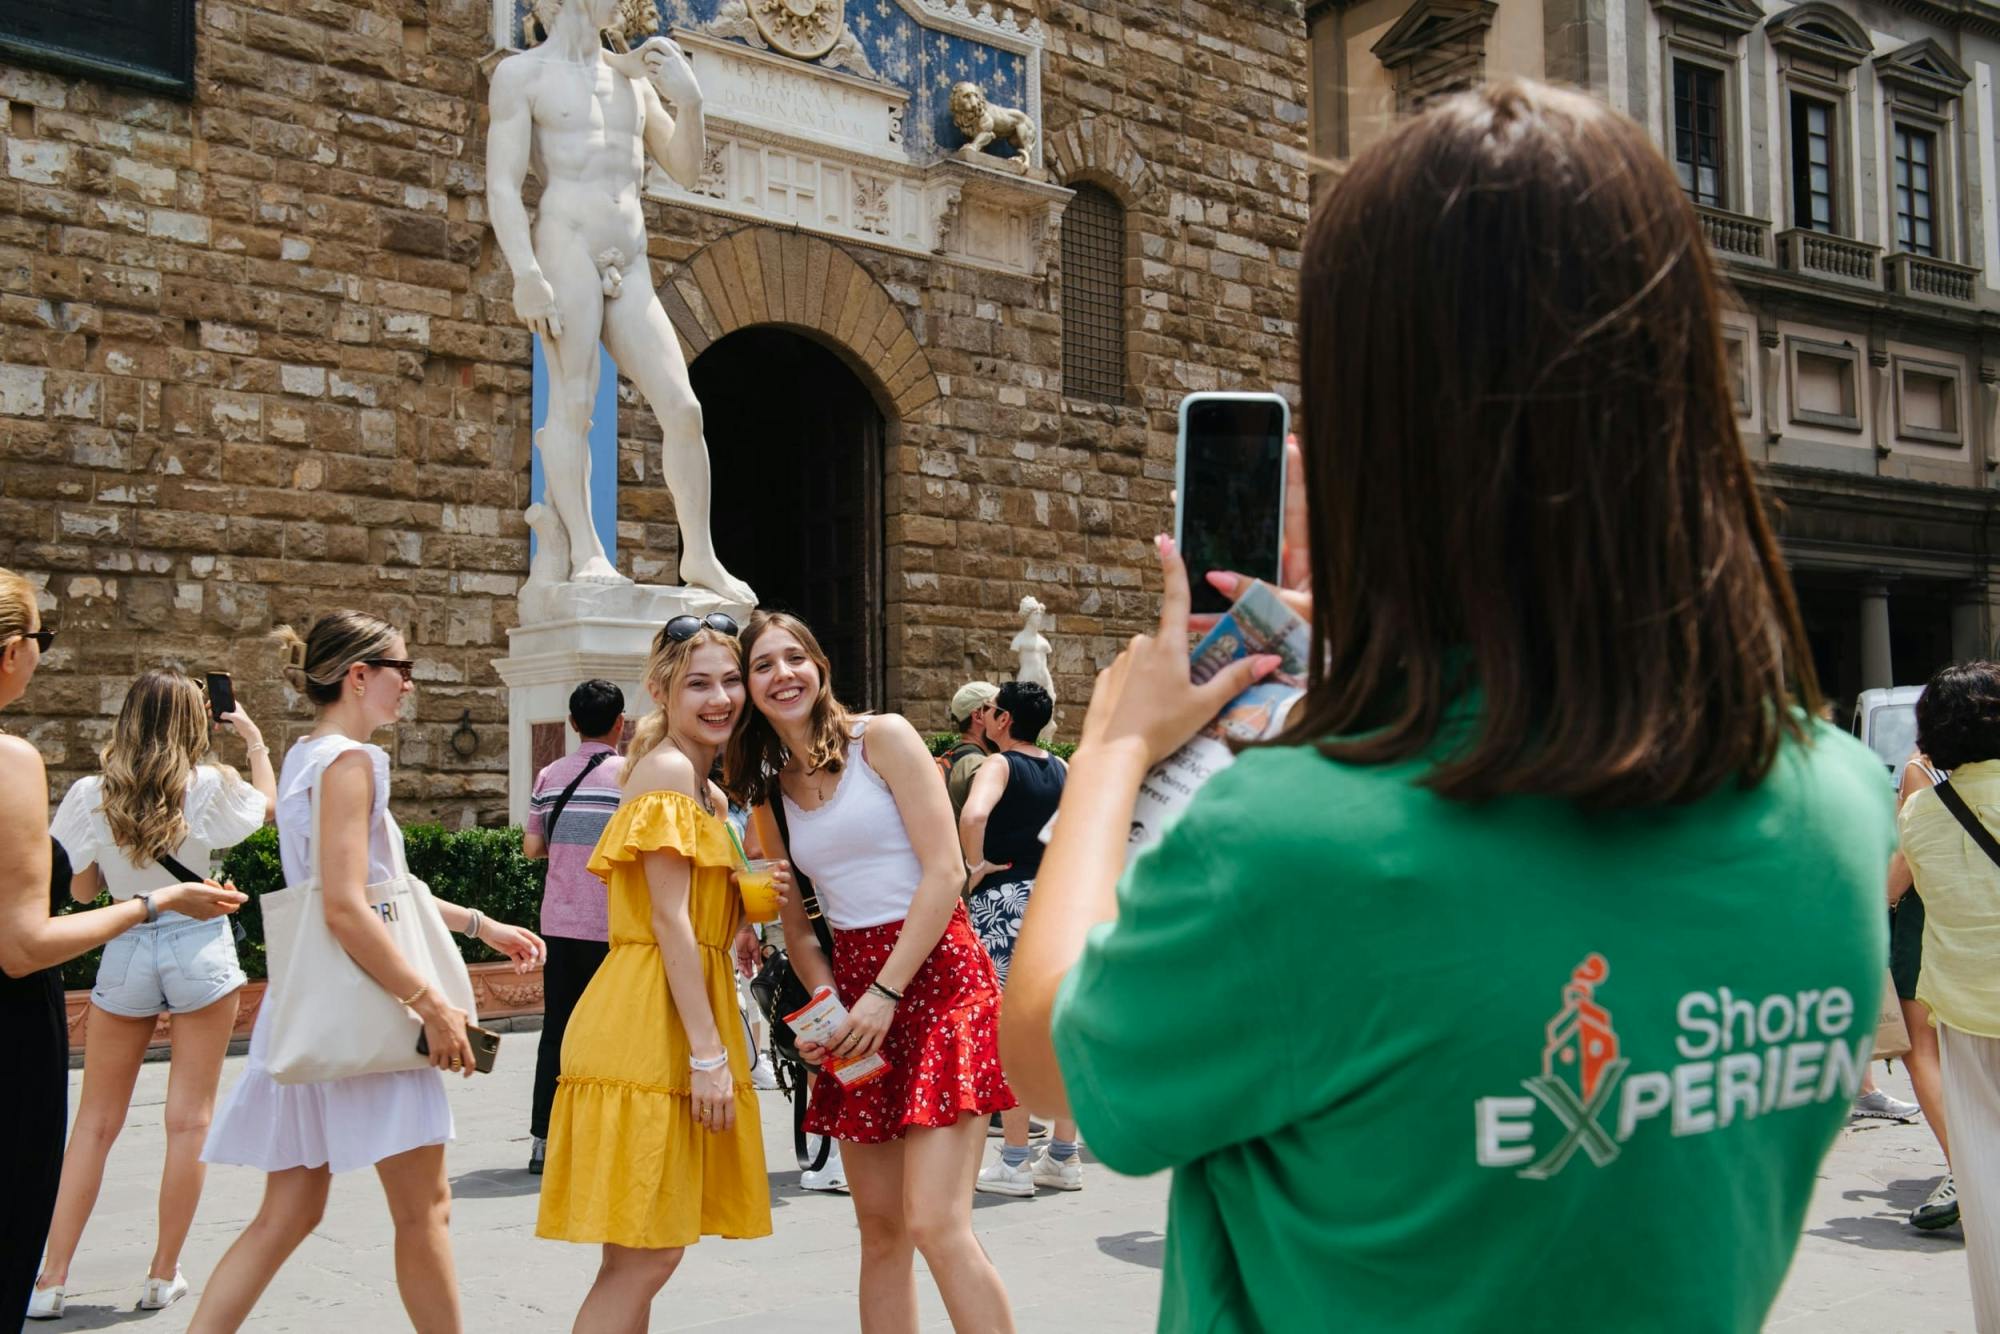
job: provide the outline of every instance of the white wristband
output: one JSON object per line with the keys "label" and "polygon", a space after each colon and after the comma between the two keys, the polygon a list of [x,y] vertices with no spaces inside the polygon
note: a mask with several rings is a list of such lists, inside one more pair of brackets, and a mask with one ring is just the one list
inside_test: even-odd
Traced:
{"label": "white wristband", "polygon": [[480,931],[484,921],[483,913],[476,909],[470,909],[470,918],[463,933],[469,938],[478,939]]}
{"label": "white wristband", "polygon": [[717,1071],[725,1068],[729,1063],[729,1058],[726,1051],[719,1056],[706,1060],[694,1057],[691,1053],[689,1062],[691,1070],[704,1073]]}

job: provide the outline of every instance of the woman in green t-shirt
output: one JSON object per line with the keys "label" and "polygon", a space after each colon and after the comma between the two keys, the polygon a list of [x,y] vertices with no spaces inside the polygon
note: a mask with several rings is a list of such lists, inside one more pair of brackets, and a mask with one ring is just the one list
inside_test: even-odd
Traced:
{"label": "woman in green t-shirt", "polygon": [[1100,675],[1004,998],[1003,1059],[1024,1102],[1073,1112],[1092,1151],[1116,1171],[1174,1170],[1160,1326],[1167,1330],[1751,1330],[1761,1325],[1793,1253],[1818,1164],[1845,1117],[1869,1055],[1885,951],[1880,895],[1891,846],[1890,794],[1870,753],[1820,722],[1810,647],[1738,433],[1715,278],[1695,213],[1644,129],[1584,95],[1510,82],[1443,99],[1360,155],[1317,205],[1299,275],[1303,459],[1295,459],[1295,600],[1311,621],[1314,670],[1283,738],[1239,756],[1119,878],[1141,778],[1274,663],[1246,658],[1200,687],[1189,680],[1185,567],[1164,537],[1162,620]]}

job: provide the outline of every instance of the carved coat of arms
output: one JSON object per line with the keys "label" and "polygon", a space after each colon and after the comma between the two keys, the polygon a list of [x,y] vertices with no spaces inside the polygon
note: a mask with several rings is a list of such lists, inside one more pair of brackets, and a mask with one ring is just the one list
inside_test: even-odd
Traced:
{"label": "carved coat of arms", "polygon": [[816,59],[831,51],[844,30],[844,0],[750,0],[751,12],[760,34],[777,50],[798,59]]}

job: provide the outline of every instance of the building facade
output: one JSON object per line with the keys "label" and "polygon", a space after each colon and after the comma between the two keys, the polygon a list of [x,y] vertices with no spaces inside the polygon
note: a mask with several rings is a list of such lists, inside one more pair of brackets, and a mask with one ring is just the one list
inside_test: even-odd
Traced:
{"label": "building facade", "polygon": [[[1074,729],[1095,668],[1151,619],[1158,591],[1150,537],[1170,523],[1175,406],[1191,389],[1275,387],[1294,399],[1296,270],[1306,199],[1306,26],[1297,4],[1102,0],[968,7],[964,0],[830,0],[775,6],[736,0],[628,0],[626,18],[675,33],[703,79],[709,134],[704,176],[691,192],[660,177],[648,189],[651,266],[705,410],[721,557],[769,601],[799,610],[822,631],[851,702],[900,709],[931,729],[964,678],[1008,676],[1023,594],[1047,604],[1061,724]],[[42,749],[57,788],[92,766],[127,684],[147,666],[228,671],[274,741],[305,726],[265,634],[338,605],[371,609],[407,629],[421,689],[394,746],[403,815],[490,824],[506,813],[505,696],[495,672],[528,567],[533,354],[484,213],[482,116],[491,63],[533,35],[514,0],[163,0],[187,16],[187,73],[140,68],[130,33],[108,33],[96,52],[0,29],[0,561],[36,581],[59,642],[10,724]],[[617,564],[642,582],[674,582],[677,538],[651,423],[626,384],[619,392]],[[1040,121],[1038,150],[965,156],[949,100],[959,81]]]}
{"label": "building facade", "polygon": [[1546,0],[1538,5],[1465,0],[1321,0],[1309,6],[1313,152],[1330,159],[1352,154],[1383,133],[1395,115],[1438,93],[1509,75],[1569,82],[1607,100],[1645,125],[1677,170],[1734,294],[1726,332],[1742,435],[1770,492],[1825,688],[1843,703],[1864,687],[1919,683],[1947,660],[1994,654],[1996,593],[1991,552],[2000,448],[2000,159],[1996,159],[1994,72],[2000,65],[2000,6],[1981,0],[1760,4],[1758,0]]}

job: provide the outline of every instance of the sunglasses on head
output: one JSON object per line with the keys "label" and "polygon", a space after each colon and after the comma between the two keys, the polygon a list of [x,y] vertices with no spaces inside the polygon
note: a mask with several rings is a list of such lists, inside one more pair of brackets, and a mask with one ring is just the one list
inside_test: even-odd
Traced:
{"label": "sunglasses on head", "polygon": [[735,639],[739,634],[739,627],[733,618],[724,613],[716,612],[703,617],[688,615],[679,615],[667,621],[660,632],[664,642],[683,642],[691,638],[704,627]]}
{"label": "sunglasses on head", "polygon": [[54,630],[45,629],[32,632],[24,632],[16,638],[34,641],[42,653],[48,653],[57,634]]}
{"label": "sunglasses on head", "polygon": [[414,660],[404,659],[378,658],[369,658],[361,660],[363,666],[379,669],[387,669],[397,671],[405,682],[413,681]]}

